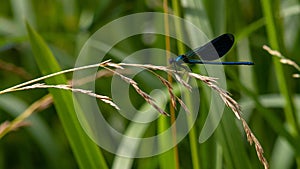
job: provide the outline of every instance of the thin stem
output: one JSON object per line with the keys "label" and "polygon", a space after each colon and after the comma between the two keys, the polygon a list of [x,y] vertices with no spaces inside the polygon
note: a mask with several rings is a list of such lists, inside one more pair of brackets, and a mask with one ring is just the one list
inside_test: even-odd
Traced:
{"label": "thin stem", "polygon": [[[170,45],[169,30],[169,26],[168,13],[169,15],[168,6],[168,0],[164,0],[163,4],[164,12],[164,19],[165,37],[166,59],[167,58],[166,62],[168,63],[170,59],[170,52],[167,51],[170,51]],[[180,168],[178,151],[178,147],[177,144],[175,144],[174,149],[173,147],[173,152],[175,163],[175,168],[178,169]],[[169,107],[171,118],[171,124],[174,124],[176,119],[175,114],[175,110],[172,104],[171,103]],[[172,139],[173,143],[176,143],[176,133],[176,127],[172,127]],[[172,78],[171,74],[168,74],[168,81],[171,85],[172,83]]]}
{"label": "thin stem", "polygon": [[51,103],[53,98],[52,97],[51,95],[46,95],[41,99],[37,101],[30,106],[21,114],[10,123],[8,125],[1,133],[0,131],[0,139],[4,137],[6,134],[15,129],[18,128],[19,125],[24,122],[24,120],[34,113],[36,110],[42,107],[45,107]]}
{"label": "thin stem", "polygon": [[57,72],[44,76],[28,81],[25,82],[20,84],[6,89],[2,91],[0,91],[0,94],[2,94],[13,91],[15,89],[31,84],[48,78],[63,74],[75,71],[86,69],[98,67],[101,65],[103,65],[109,61],[105,61],[103,62],[91,65],[84,66],[70,69],[65,70],[58,72]]}
{"label": "thin stem", "polygon": [[[197,143],[196,132],[196,128],[194,127],[192,127],[189,134],[190,145],[192,160],[194,169],[200,169],[200,163],[199,159]],[[181,15],[181,8],[182,8],[179,0],[172,0],[173,10],[174,8],[174,14],[180,17]],[[178,39],[182,39],[183,31],[182,26],[176,19],[175,24],[176,35],[178,36]],[[191,108],[192,103],[191,100],[190,93],[184,93],[186,99],[185,102],[187,106]],[[177,46],[179,54],[180,53],[184,53],[185,49],[185,46],[179,41],[177,41]],[[188,125],[192,125],[191,122],[191,118],[193,118],[189,116],[187,122],[188,120]]]}

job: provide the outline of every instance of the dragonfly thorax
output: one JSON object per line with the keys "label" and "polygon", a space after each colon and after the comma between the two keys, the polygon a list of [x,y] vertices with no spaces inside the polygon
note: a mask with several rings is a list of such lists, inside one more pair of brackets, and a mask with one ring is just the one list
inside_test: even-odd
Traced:
{"label": "dragonfly thorax", "polygon": [[188,63],[188,59],[186,55],[179,55],[179,56],[175,58],[171,58],[169,61],[170,65],[171,64],[175,63],[181,65],[183,63]]}

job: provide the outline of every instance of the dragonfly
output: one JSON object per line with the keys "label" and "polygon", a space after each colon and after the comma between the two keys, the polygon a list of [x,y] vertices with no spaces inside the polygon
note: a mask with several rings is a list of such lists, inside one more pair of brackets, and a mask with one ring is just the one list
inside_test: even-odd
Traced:
{"label": "dragonfly", "polygon": [[222,35],[221,35],[202,46],[193,50],[187,52],[187,53],[180,55],[176,58],[173,58],[169,60],[170,64],[174,63],[175,64],[180,65],[184,63],[191,64],[203,64],[224,65],[254,65],[254,63],[249,61],[245,62],[226,62],[212,61],[222,57],[231,49],[234,43],[234,36],[231,34],[227,33]]}

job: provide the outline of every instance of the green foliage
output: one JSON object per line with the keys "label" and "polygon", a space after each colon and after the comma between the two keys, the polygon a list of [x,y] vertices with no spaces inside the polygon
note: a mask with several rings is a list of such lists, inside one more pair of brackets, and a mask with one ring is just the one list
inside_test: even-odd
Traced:
{"label": "green foliage", "polygon": [[[80,168],[108,168],[105,163],[102,155],[95,143],[89,138],[87,136],[78,121],[77,116],[74,109],[74,105],[71,92],[61,90],[49,89],[49,91],[53,97],[54,104],[58,114],[61,122],[65,131]],[[42,74],[46,75],[51,73],[60,71],[60,67],[49,49],[46,44],[38,34],[33,30],[28,23],[26,25],[28,33],[31,46],[37,63]],[[46,83],[51,84],[66,84],[67,82],[66,78],[62,75],[59,75],[52,78],[46,79]]]}
{"label": "green foliage", "polygon": [[[263,147],[271,168],[300,168],[299,126],[300,122],[300,83],[299,79],[292,78],[292,74],[297,72],[292,68],[281,63],[261,48],[265,44],[281,52],[288,58],[300,64],[300,5],[298,0],[277,1],[263,0],[259,1],[209,0],[187,0],[178,4],[173,0],[169,6],[172,13],[180,15],[202,29],[209,39],[227,32],[234,34],[236,38],[235,46],[223,60],[251,60],[256,64],[252,67],[225,67],[227,79],[227,89],[240,104],[243,111],[243,115]],[[199,83],[201,105],[197,120],[189,136],[187,136],[177,145],[179,161],[175,160],[173,149],[164,154],[146,158],[133,159],[116,156],[97,146],[85,133],[79,123],[73,107],[74,103],[70,92],[56,89],[48,89],[54,100],[54,106],[32,115],[28,120],[30,125],[9,133],[0,140],[0,168],[79,168],[83,169],[98,168],[150,168],[175,168],[178,162],[180,168],[264,168],[256,156],[255,148],[249,145],[239,123],[229,109],[225,109],[222,120],[215,133],[204,143],[200,144],[198,140],[199,134],[204,124],[210,105],[210,90],[204,84]],[[33,77],[38,77],[68,68],[72,68],[81,48],[87,39],[97,30],[110,21],[129,14],[152,11],[163,12],[162,2],[153,0],[141,1],[137,0],[129,1],[90,0],[86,1],[62,0],[31,1],[27,0],[11,0],[1,2],[0,11],[0,66],[1,90],[28,80]],[[0,95],[0,123],[15,118],[34,102],[45,95],[46,91],[42,89],[36,89]],[[131,133],[141,136],[150,136],[162,132],[171,125],[168,117],[161,118],[149,124],[148,128],[139,128],[137,124],[124,118],[107,105],[100,104],[104,116],[119,130],[125,133]],[[123,57],[135,51],[151,47],[165,48],[164,37],[160,35],[150,42],[146,43],[142,36],[137,35],[124,40],[116,45],[106,57],[118,61]],[[161,89],[167,96],[167,91],[157,78],[145,74],[146,78],[137,75],[136,80],[141,88],[149,93],[154,89]],[[96,84],[96,93],[110,96],[111,77],[101,77]],[[130,98],[135,107],[142,110],[149,106],[135,91],[130,88]],[[46,80],[47,84],[65,84],[72,77],[68,74],[54,77]],[[172,52],[185,49],[173,39],[171,43]],[[166,105],[167,112],[171,100],[160,100],[163,98],[156,97],[160,104]],[[202,67],[195,67],[195,72],[206,72]],[[15,67],[3,66],[2,61]],[[168,144],[167,140],[162,139],[160,144]],[[150,56],[149,63],[153,61]]]}

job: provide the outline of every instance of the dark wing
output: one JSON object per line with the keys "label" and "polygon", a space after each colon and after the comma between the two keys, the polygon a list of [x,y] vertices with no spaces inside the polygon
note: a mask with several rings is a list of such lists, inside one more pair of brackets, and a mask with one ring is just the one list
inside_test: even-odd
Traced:
{"label": "dark wing", "polygon": [[215,60],[220,58],[223,56],[230,50],[234,43],[234,36],[231,34],[224,34],[216,38],[204,45],[192,51],[190,51],[185,54],[187,58],[196,57],[198,57],[197,56],[201,58],[201,60],[208,60],[206,61]]}

